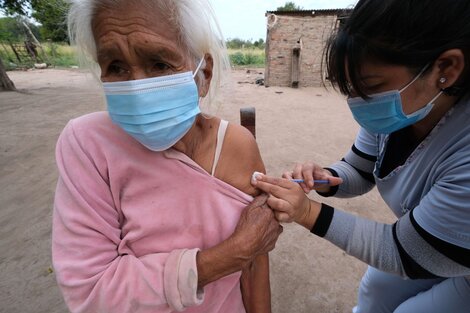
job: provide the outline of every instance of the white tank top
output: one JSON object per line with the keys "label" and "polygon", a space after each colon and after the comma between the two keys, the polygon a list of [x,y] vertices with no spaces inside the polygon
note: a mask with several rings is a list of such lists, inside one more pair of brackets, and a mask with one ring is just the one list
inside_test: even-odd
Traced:
{"label": "white tank top", "polygon": [[221,120],[219,125],[217,137],[216,148],[215,153],[214,160],[211,172],[211,175],[214,176],[215,172],[220,156],[225,136],[228,125],[228,121],[222,120]]}

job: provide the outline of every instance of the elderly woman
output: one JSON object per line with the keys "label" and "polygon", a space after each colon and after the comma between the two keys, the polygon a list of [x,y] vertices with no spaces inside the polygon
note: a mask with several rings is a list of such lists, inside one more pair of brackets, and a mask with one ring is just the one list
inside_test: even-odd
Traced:
{"label": "elderly woman", "polygon": [[70,121],[59,138],[56,155],[60,175],[56,191],[52,241],[53,260],[58,282],[68,306],[72,312],[270,312],[270,291],[267,253],[272,250],[282,229],[265,203],[266,197],[252,198],[260,193],[249,184],[252,171],[265,171],[254,137],[243,127],[200,114],[199,99],[209,97],[216,89],[226,60],[222,38],[216,30],[216,22],[209,4],[204,0],[77,0],[72,3],[69,19],[71,38],[85,56],[99,65],[109,112],[97,112]]}

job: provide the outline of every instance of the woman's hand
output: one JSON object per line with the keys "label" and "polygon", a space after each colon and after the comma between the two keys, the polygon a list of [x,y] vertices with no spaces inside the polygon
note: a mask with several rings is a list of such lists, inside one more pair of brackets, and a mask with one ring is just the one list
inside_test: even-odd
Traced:
{"label": "woman's hand", "polygon": [[279,222],[275,219],[273,211],[266,204],[269,195],[264,194],[257,197],[244,209],[234,232],[229,238],[216,246],[199,252],[196,259],[198,271],[198,287],[201,288],[207,284],[238,271],[242,270],[250,266],[254,259],[260,255],[265,254],[274,249],[277,240],[283,229]]}
{"label": "woman's hand", "polygon": [[[313,162],[309,161],[302,164],[301,163],[297,163],[292,171],[288,171],[283,173],[282,177],[288,179],[302,179],[306,182],[300,184],[305,193],[309,193],[312,189],[321,192],[329,192],[330,187],[338,185],[342,183],[342,179],[337,177],[333,176],[331,172],[325,169]],[[314,180],[328,180],[330,184],[326,185],[315,185]]]}
{"label": "woman's hand", "polygon": [[251,182],[257,187],[270,195],[267,202],[268,204],[275,212],[276,219],[280,222],[295,222],[309,229],[312,228],[319,214],[321,205],[307,197],[303,189],[298,184],[284,178],[276,178],[263,175],[257,175],[256,180]]}
{"label": "woman's hand", "polygon": [[231,238],[236,242],[238,246],[242,247],[242,254],[245,255],[246,261],[250,262],[258,255],[265,254],[274,249],[276,241],[283,230],[282,226],[278,222],[275,218],[273,212],[266,204],[268,197],[265,193],[253,199],[255,200],[245,208],[241,215],[237,226]]}
{"label": "woman's hand", "polygon": [[262,190],[270,195],[267,201],[267,203],[275,212],[276,219],[280,222],[297,222],[303,218],[307,214],[310,207],[310,201],[303,190],[298,183],[291,182],[290,180],[283,178],[276,178],[263,175],[257,175],[256,180],[252,182],[254,186]]}

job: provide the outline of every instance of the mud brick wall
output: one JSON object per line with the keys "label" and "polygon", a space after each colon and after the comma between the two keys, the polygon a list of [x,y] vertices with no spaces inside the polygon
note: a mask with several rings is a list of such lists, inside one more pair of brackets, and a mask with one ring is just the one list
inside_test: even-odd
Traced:
{"label": "mud brick wall", "polygon": [[301,48],[300,59],[299,87],[316,86],[322,86],[321,64],[322,60],[323,49],[327,39],[332,33],[336,29],[337,19],[336,15],[287,16],[271,14],[267,14],[267,21],[268,27],[266,43],[266,53],[265,86],[291,86],[293,50],[296,46]]}

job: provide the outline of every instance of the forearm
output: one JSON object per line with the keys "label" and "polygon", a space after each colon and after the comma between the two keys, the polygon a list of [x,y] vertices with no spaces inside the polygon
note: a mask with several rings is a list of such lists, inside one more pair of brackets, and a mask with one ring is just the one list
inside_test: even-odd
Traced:
{"label": "forearm", "polygon": [[314,213],[319,213],[315,218],[313,213],[301,224],[315,234],[329,241],[350,255],[380,270],[413,279],[421,279],[441,277],[454,277],[470,275],[469,262],[465,257],[470,250],[465,248],[446,243],[433,236],[424,229],[414,220],[412,211],[402,217],[393,225],[381,223],[370,220],[311,201]]}
{"label": "forearm", "polygon": [[333,208],[310,199],[311,207],[310,211],[304,218],[296,222],[308,229],[314,234],[326,239],[351,255],[370,265],[387,272],[392,272],[404,276],[405,275],[398,251],[393,239],[392,230],[392,225],[383,224],[368,220]]}
{"label": "forearm", "polygon": [[[348,254],[382,271],[396,274],[405,277],[407,276],[404,270],[397,247],[393,237],[393,225],[376,222],[362,217],[356,216],[350,213],[331,208],[324,207],[323,210],[330,210],[333,214],[321,214],[326,217],[313,228],[312,232],[320,236],[329,241],[343,250]],[[332,216],[330,222],[328,222],[328,216]],[[322,230],[321,234],[318,230]]]}
{"label": "forearm", "polygon": [[241,245],[237,243],[236,239],[231,237],[218,245],[206,250],[200,251],[197,255],[196,259],[198,274],[198,287],[202,288],[206,285],[221,278],[242,270],[245,267],[252,261],[251,255],[245,252],[241,249]]}
{"label": "forearm", "polygon": [[267,253],[263,255],[257,256],[250,266],[244,269],[241,279],[241,289],[244,303],[247,313],[271,313],[271,295],[269,275],[269,257]]}

